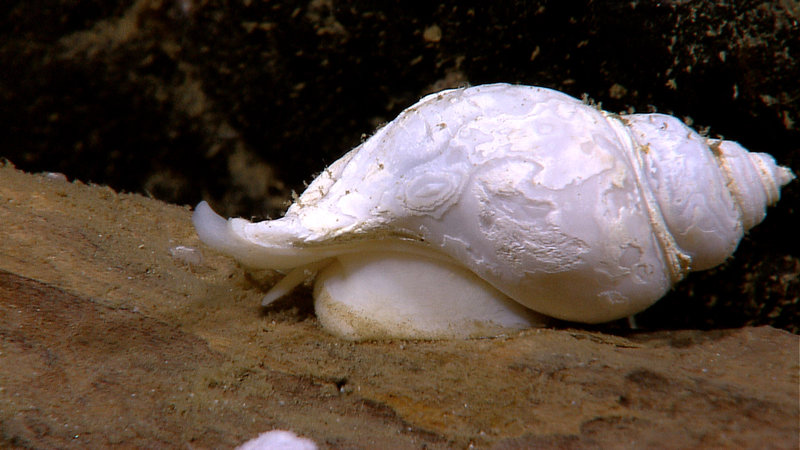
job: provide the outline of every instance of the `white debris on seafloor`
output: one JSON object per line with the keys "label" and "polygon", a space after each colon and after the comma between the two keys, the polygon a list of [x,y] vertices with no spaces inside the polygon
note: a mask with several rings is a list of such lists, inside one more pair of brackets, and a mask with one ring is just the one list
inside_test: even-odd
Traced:
{"label": "white debris on seafloor", "polygon": [[184,263],[192,265],[200,265],[203,259],[201,251],[197,248],[184,246],[175,246],[169,248],[169,252],[172,257]]}
{"label": "white debris on seafloor", "polygon": [[280,430],[272,430],[261,434],[257,437],[246,442],[237,448],[237,450],[315,450],[319,447],[310,439],[301,437],[290,431]]}
{"label": "white debris on seafloor", "polygon": [[65,182],[69,180],[68,179],[66,175],[62,173],[58,172],[46,172],[44,173],[43,174],[44,178],[50,181],[61,181]]}

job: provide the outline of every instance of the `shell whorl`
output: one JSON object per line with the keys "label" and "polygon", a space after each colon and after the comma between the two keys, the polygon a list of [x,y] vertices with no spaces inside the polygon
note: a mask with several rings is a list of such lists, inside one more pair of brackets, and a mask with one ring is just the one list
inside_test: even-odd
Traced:
{"label": "shell whorl", "polygon": [[691,270],[704,270],[718,265],[733,253],[744,233],[764,219],[767,207],[778,201],[781,187],[794,178],[790,170],[777,165],[771,156],[763,153],[751,153],[733,141],[706,139],[674,117],[661,114],[634,114],[623,117],[642,154],[648,183],[657,198],[662,215],[673,237],[681,249],[691,256]]}

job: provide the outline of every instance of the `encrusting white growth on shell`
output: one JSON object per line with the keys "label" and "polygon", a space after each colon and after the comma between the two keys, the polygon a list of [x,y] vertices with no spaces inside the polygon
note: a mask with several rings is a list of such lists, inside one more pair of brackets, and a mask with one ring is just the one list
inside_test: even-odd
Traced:
{"label": "encrusting white growth on shell", "polygon": [[199,237],[209,246],[236,258],[245,266],[291,271],[264,299],[268,303],[315,275],[315,310],[324,328],[348,339],[393,338],[447,338],[489,336],[542,323],[543,315],[592,324],[633,315],[655,302],[690,270],[703,270],[721,263],[733,253],[745,231],[762,221],[767,206],[778,201],[781,188],[795,177],[766,153],[750,153],[735,142],[703,138],[676,118],[661,114],[612,115],[550,88],[494,84],[443,91],[423,98],[320,174],[280,219],[254,223],[235,218],[225,221],[201,201],[193,218]]}

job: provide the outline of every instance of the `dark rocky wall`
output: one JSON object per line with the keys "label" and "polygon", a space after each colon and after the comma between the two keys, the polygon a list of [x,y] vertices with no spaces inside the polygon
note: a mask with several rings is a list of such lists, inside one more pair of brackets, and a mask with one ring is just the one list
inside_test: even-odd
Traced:
{"label": "dark rocky wall", "polygon": [[[579,97],[585,93],[611,111],[663,111],[692,121],[694,126],[738,141],[751,150],[768,152],[800,173],[800,66],[795,58],[800,52],[800,6],[788,0],[720,2],[693,0],[613,2],[518,1],[514,2],[383,2],[316,0],[301,2],[245,0],[4,1],[0,11],[0,154],[25,171],[62,171],[67,177],[111,185],[116,189],[148,193],[171,202],[192,204],[205,197],[227,214],[262,217],[279,214],[289,194],[380,125],[425,94],[445,87],[501,81],[548,86]],[[797,208],[800,189],[795,181],[768,219],[743,241],[735,259],[710,272],[694,275],[669,297],[638,318],[641,326],[724,327],[763,322],[798,331],[800,247],[788,239],[800,230]]]}

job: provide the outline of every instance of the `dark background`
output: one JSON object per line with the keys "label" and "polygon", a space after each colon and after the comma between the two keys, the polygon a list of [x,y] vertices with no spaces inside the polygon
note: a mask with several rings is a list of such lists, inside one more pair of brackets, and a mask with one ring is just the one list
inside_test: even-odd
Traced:
{"label": "dark background", "polygon": [[[63,172],[69,179],[98,183],[180,204],[194,204],[205,197],[222,213],[260,219],[281,214],[290,196],[326,166],[423,95],[444,88],[500,81],[554,87],[578,98],[585,94],[609,111],[666,112],[690,121],[696,129],[737,141],[750,150],[772,153],[780,163],[800,173],[800,67],[794,56],[800,54],[800,5],[791,1],[612,1],[420,2],[207,0],[70,1],[12,0],[0,4],[0,155],[22,170]],[[693,275],[636,321],[644,328],[716,328],[768,324],[798,332],[800,288],[798,181],[783,190],[783,199],[740,245],[735,257],[719,268]]]}

